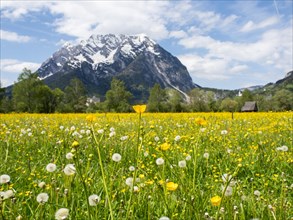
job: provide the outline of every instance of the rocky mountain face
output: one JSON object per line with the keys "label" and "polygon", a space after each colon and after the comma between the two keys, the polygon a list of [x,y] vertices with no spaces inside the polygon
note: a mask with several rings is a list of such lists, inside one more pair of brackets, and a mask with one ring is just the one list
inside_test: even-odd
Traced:
{"label": "rocky mountain face", "polygon": [[107,34],[109,35],[93,35],[87,40],[76,45],[66,44],[59,50],[52,55],[49,59],[45,61],[37,71],[41,79],[52,88],[58,87],[64,89],[73,77],[77,77],[84,83],[89,94],[96,94],[105,95],[106,91],[110,88],[110,83],[113,77],[123,80],[127,88],[134,96],[136,100],[141,100],[146,101],[149,93],[149,89],[156,83],[160,84],[162,88],[170,87],[176,90],[185,96],[187,91],[199,86],[193,83],[191,78],[185,66],[175,57],[165,50],[158,44],[145,35],[136,35],[132,36]]}

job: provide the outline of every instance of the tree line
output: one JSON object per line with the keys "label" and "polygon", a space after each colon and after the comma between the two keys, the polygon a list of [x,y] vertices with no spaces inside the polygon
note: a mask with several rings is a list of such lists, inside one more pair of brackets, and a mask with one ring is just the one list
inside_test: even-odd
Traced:
{"label": "tree line", "polygon": [[[132,111],[131,102],[133,95],[126,89],[123,81],[113,78],[110,89],[106,93],[104,102],[89,102],[84,84],[77,78],[71,80],[69,84],[63,91],[60,88],[52,89],[45,85],[43,81],[39,79],[37,73],[34,73],[25,68],[12,88],[12,97],[5,96],[5,89],[0,89],[0,112],[4,113],[15,112],[42,113],[68,113],[72,112],[76,113],[89,112],[128,112]],[[274,95],[268,95],[254,94],[248,90],[244,90],[241,96],[236,96],[232,94],[219,95],[219,93],[198,88],[193,89],[188,93],[189,101],[177,90],[168,88],[164,89],[157,83],[150,90],[147,105],[147,111],[152,112],[213,112],[226,111],[233,112],[240,111],[245,102],[250,101],[257,101],[259,111],[285,111],[293,109],[293,100],[292,93],[285,89],[278,90]]]}

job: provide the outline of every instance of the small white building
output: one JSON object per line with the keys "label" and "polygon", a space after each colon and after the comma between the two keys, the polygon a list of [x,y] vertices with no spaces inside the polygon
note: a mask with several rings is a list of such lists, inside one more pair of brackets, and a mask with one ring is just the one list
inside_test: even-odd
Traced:
{"label": "small white building", "polygon": [[89,106],[91,104],[95,104],[100,102],[101,101],[99,97],[94,96],[92,97],[87,98],[86,106]]}

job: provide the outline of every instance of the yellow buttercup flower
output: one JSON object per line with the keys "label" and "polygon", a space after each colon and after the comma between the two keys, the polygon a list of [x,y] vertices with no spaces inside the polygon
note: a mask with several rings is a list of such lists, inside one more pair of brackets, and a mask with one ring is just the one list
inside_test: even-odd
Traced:
{"label": "yellow buttercup flower", "polygon": [[164,151],[168,150],[171,146],[169,143],[163,143],[160,147],[160,149]]}
{"label": "yellow buttercup flower", "polygon": [[87,117],[86,115],[86,120],[90,122],[92,122],[96,120],[95,116],[93,115],[88,115]]}
{"label": "yellow buttercup flower", "polygon": [[144,113],[146,109],[146,105],[136,105],[132,106],[136,113]]}
{"label": "yellow buttercup flower", "polygon": [[169,191],[174,191],[178,188],[178,184],[177,184],[173,182],[168,182],[166,185],[166,189]]}
{"label": "yellow buttercup flower", "polygon": [[205,119],[201,118],[196,118],[195,120],[196,124],[204,126],[207,125],[207,121]]}
{"label": "yellow buttercup flower", "polygon": [[213,206],[219,206],[221,202],[221,197],[217,196],[215,196],[210,199],[210,200]]}
{"label": "yellow buttercup flower", "polygon": [[75,140],[72,144],[72,148],[77,148],[79,145],[80,144],[76,141]]}

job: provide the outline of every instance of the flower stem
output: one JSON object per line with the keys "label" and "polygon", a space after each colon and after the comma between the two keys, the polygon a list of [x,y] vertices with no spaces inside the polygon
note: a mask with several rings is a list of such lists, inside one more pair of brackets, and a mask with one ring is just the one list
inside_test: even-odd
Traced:
{"label": "flower stem", "polygon": [[112,208],[111,203],[111,199],[109,195],[107,186],[106,182],[106,178],[104,173],[104,169],[101,156],[100,149],[100,141],[102,140],[103,136],[103,134],[99,142],[97,140],[95,135],[93,126],[92,125],[91,130],[92,134],[95,142],[97,146],[98,159],[100,167],[101,167],[102,179],[105,192],[107,201],[108,201],[109,208],[110,212],[110,216],[112,220],[114,220],[114,217]]}

